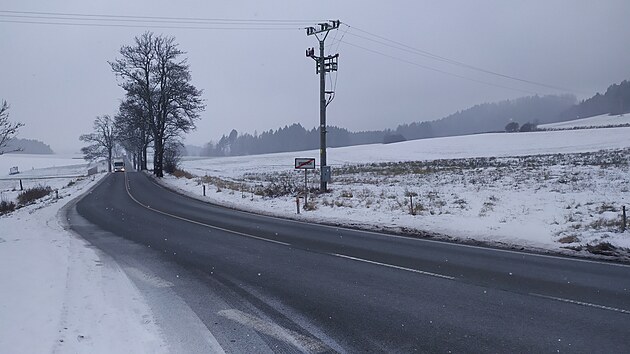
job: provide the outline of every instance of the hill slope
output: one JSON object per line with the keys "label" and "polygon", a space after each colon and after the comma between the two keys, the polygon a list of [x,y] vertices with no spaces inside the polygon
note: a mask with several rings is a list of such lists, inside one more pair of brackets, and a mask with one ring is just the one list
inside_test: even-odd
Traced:
{"label": "hill slope", "polygon": [[9,141],[9,142],[4,150],[9,152],[29,154],[54,154],[54,153],[50,146],[38,140],[32,139],[24,139],[16,138]]}

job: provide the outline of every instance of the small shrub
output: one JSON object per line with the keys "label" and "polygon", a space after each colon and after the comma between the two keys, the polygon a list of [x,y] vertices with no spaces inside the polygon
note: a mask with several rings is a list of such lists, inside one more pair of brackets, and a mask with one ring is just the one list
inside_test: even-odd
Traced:
{"label": "small shrub", "polygon": [[575,235],[567,235],[569,236],[565,236],[559,239],[558,242],[563,244],[576,243],[580,241],[578,237]]}
{"label": "small shrub", "polygon": [[66,187],[70,187],[76,184],[76,181],[75,180],[71,180],[66,186]]}
{"label": "small shrub", "polygon": [[612,219],[600,218],[596,220],[595,220],[589,224],[590,229],[595,229],[597,230],[602,229],[613,230],[621,227],[622,223],[621,218]]}
{"label": "small shrub", "polygon": [[2,200],[4,201],[0,201],[0,215],[3,215],[11,212],[15,210],[16,206],[14,202],[10,201],[6,201]]}
{"label": "small shrub", "polygon": [[19,204],[24,205],[31,203],[37,200],[46,196],[52,192],[52,188],[48,186],[40,186],[42,185],[36,187],[28,189],[20,193],[17,198]]}
{"label": "small shrub", "polygon": [[485,201],[479,213],[479,216],[482,217],[487,216],[488,213],[492,211],[494,211],[494,206],[496,205],[492,202],[488,201]]}
{"label": "small shrub", "polygon": [[363,189],[357,192],[357,197],[363,200],[374,197],[374,192],[367,188],[363,188]]}
{"label": "small shrub", "polygon": [[598,207],[598,211],[600,214],[606,212],[617,212],[620,210],[615,207],[616,206],[609,204],[603,203]]}
{"label": "small shrub", "polygon": [[423,204],[419,203],[414,203],[414,205],[412,211],[412,215],[415,215],[420,214],[424,211],[426,210],[426,209]]}
{"label": "small shrub", "polygon": [[191,179],[195,177],[194,175],[189,172],[182,169],[180,169],[176,168],[171,174],[177,178],[181,178],[184,177],[188,179]]}
{"label": "small shrub", "polygon": [[457,204],[460,209],[465,209],[467,204],[467,203],[464,199],[460,198],[456,200],[452,203]]}
{"label": "small shrub", "polygon": [[335,200],[334,202],[334,206],[339,207],[353,207],[351,206],[353,205],[344,203],[344,200]]}
{"label": "small shrub", "polygon": [[306,211],[312,211],[317,210],[317,206],[315,202],[311,201],[309,201],[303,206],[303,210]]}
{"label": "small shrub", "polygon": [[614,246],[607,242],[600,242],[600,243],[593,245],[587,245],[586,248],[588,251],[594,254],[609,255],[614,255],[616,248]]}
{"label": "small shrub", "polygon": [[351,198],[353,197],[353,193],[351,191],[347,190],[343,190],[341,193],[341,197],[346,198]]}

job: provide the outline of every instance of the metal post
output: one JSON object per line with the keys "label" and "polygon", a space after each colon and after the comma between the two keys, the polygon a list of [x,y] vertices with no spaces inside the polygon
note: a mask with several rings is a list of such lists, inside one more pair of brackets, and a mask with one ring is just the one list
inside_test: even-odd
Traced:
{"label": "metal post", "polygon": [[322,192],[327,191],[327,183],[323,177],[323,170],[327,164],[326,153],[326,113],[325,76],[326,72],[325,63],[325,52],[324,39],[319,40],[320,57],[319,55],[320,93],[320,165],[322,173],[320,188]]}
{"label": "metal post", "polygon": [[625,205],[622,207],[623,211],[623,218],[622,231],[625,232],[627,224],[626,221],[626,209]]}
{"label": "metal post", "polygon": [[308,190],[307,181],[307,176],[308,170],[306,169],[304,169],[305,175],[305,181],[304,198],[304,204],[306,207],[307,201]]}
{"label": "metal post", "polygon": [[205,198],[206,194],[206,187],[207,186],[203,185],[203,195]]}

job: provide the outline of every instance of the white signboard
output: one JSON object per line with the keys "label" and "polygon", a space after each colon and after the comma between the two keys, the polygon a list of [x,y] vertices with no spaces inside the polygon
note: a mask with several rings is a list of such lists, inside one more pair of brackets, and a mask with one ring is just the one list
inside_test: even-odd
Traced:
{"label": "white signboard", "polygon": [[295,158],[295,169],[315,169],[315,158]]}

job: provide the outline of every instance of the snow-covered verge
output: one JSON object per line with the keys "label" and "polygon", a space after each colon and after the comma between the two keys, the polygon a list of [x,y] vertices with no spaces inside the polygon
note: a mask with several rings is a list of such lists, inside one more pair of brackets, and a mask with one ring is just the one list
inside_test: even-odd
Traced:
{"label": "snow-covered verge", "polygon": [[[449,138],[446,151],[439,151],[445,144],[443,139],[429,139],[386,145],[370,145],[328,150],[332,161],[356,161],[334,166],[330,193],[320,194],[310,193],[307,209],[297,216],[295,196],[303,190],[304,174],[293,170],[293,157],[314,157],[316,152],[309,152],[183,161],[182,168],[193,173],[192,178],[167,176],[163,182],[196,197],[231,207],[290,218],[464,241],[598,257],[604,255],[626,259],[630,249],[630,232],[621,230],[622,207],[630,201],[629,163],[630,149],[629,128],[543,132],[516,134],[488,134]],[[315,192],[319,176],[311,172],[310,189]],[[202,184],[206,185],[206,197],[202,197]],[[504,140],[512,136],[521,136],[511,140]]]}
{"label": "snow-covered verge", "polygon": [[[53,193],[32,204],[20,208],[0,218],[0,353],[62,353],[165,352],[166,348],[150,310],[133,284],[116,264],[103,258],[83,240],[66,230],[62,225],[60,210],[75,197],[91,188],[104,174],[93,177],[83,178],[40,180],[40,184],[46,184],[59,191],[58,199]],[[9,199],[16,193],[11,186],[16,181],[0,181],[3,185],[3,198]]]}
{"label": "snow-covered verge", "polygon": [[538,128],[543,129],[571,129],[588,128],[609,127],[630,126],[630,114],[614,115],[605,114],[586,118],[577,119],[569,121],[539,125]]}

